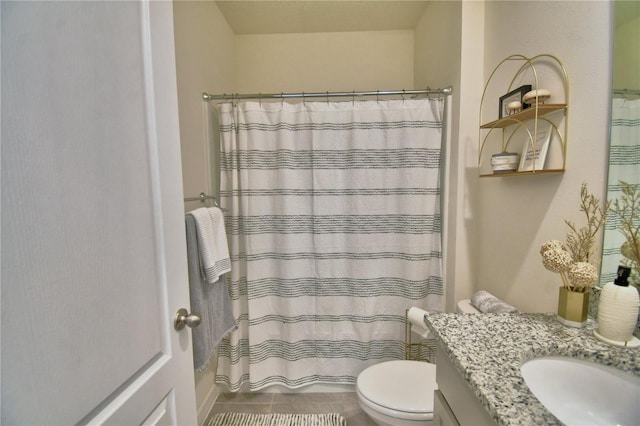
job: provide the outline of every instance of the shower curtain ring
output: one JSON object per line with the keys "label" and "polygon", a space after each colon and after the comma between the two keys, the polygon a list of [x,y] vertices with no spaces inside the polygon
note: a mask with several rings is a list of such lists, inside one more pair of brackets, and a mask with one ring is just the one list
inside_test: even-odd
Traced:
{"label": "shower curtain ring", "polygon": [[285,93],[281,92],[281,107],[283,106],[284,102],[284,94]]}
{"label": "shower curtain ring", "polygon": [[405,100],[404,94],[405,96],[405,89],[402,89],[402,94],[401,96],[403,104]]}
{"label": "shower curtain ring", "polygon": [[378,104],[379,102],[379,90],[376,90],[376,100]]}
{"label": "shower curtain ring", "polygon": [[352,93],[352,106],[355,106],[355,90],[353,90]]}
{"label": "shower curtain ring", "polygon": [[328,106],[329,104],[329,93],[330,92],[326,91],[326,100]]}

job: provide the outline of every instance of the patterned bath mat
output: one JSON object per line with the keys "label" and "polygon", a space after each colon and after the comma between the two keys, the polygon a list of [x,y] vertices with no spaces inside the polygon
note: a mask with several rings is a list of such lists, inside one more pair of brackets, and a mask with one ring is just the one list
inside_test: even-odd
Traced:
{"label": "patterned bath mat", "polygon": [[347,426],[346,420],[339,414],[334,413],[328,414],[254,414],[232,413],[221,413],[214,416],[207,426]]}

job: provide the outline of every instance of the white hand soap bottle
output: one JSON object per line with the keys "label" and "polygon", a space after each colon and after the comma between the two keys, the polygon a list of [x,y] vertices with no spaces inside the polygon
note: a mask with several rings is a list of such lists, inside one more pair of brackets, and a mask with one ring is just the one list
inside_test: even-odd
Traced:
{"label": "white hand soap bottle", "polygon": [[630,267],[619,266],[616,279],[612,282],[607,283],[603,288],[601,292],[598,308],[598,328],[594,333],[597,338],[613,345],[620,346],[633,347],[640,346],[640,340],[633,336],[633,333],[637,324],[640,307],[640,297],[637,290],[634,286],[629,286],[628,279],[630,272]]}

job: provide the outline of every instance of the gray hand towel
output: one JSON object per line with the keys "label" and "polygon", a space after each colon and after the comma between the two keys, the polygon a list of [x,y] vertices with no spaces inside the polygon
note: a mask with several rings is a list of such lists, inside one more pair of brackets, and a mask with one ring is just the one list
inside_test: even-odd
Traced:
{"label": "gray hand towel", "polygon": [[197,371],[205,370],[215,353],[215,349],[224,336],[236,328],[236,324],[232,313],[231,304],[224,275],[215,283],[209,284],[201,273],[200,256],[195,217],[187,213],[186,218],[186,231],[189,281],[191,304],[191,312],[199,314],[202,320],[201,324],[192,330],[194,361],[194,366]]}
{"label": "gray hand towel", "polygon": [[520,311],[512,305],[510,305],[486,291],[478,291],[472,296],[471,301],[472,305],[482,312],[487,313],[519,313]]}

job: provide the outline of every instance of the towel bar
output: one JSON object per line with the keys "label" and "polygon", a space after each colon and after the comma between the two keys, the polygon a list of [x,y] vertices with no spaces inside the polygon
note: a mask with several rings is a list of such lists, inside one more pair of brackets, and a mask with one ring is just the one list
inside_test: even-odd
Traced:
{"label": "towel bar", "polygon": [[185,203],[186,202],[193,201],[199,201],[203,203],[207,200],[212,200],[214,205],[214,206],[219,208],[223,211],[227,211],[227,209],[221,207],[218,202],[215,196],[206,194],[207,193],[201,192],[198,197],[192,197],[184,198]]}

